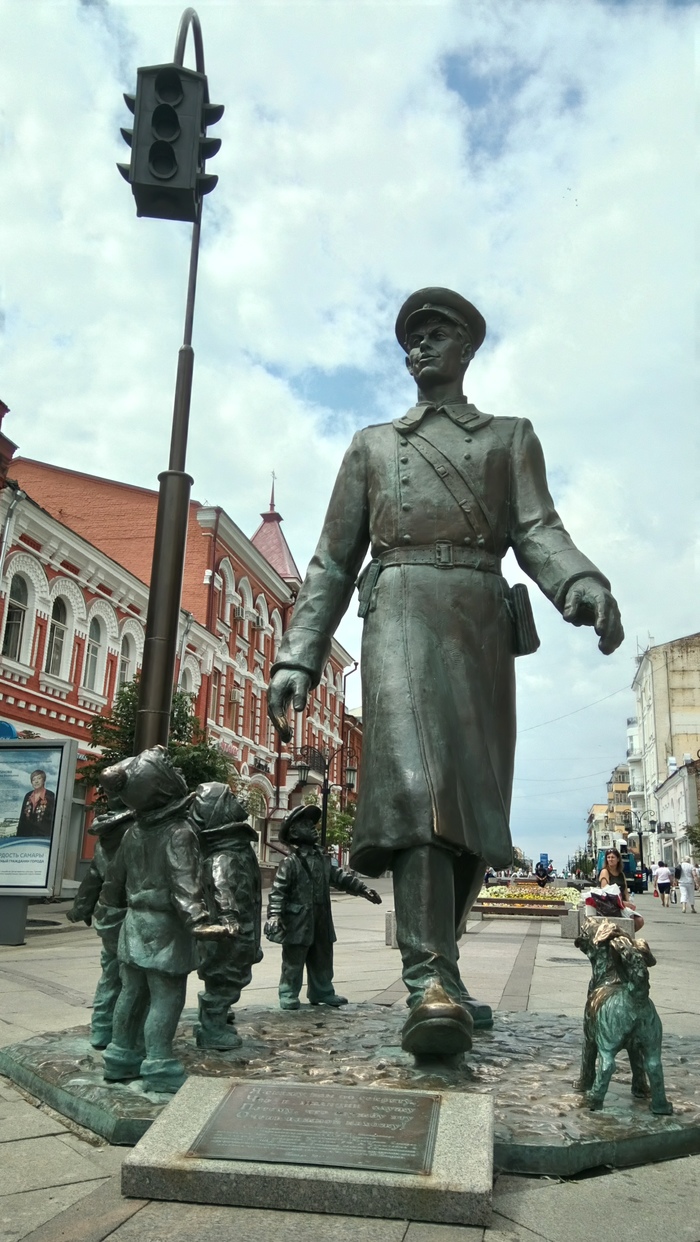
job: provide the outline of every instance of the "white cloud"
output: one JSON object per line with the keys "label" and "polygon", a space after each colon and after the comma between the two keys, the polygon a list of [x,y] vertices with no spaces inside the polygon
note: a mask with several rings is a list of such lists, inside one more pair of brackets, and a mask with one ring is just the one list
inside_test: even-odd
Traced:
{"label": "white cloud", "polygon": [[[696,294],[693,35],[697,7],[536,0],[492,3],[213,3],[199,2],[212,99],[226,103],[221,152],[210,166],[222,179],[206,204],[195,336],[196,362],[189,460],[197,497],[224,505],[244,530],[254,530],[275,468],[287,535],[300,564],[311,554],[338,462],[353,427],[396,415],[412,398],[392,329],[396,307],[411,288],[444,282],[474,298],[490,323],[488,340],[468,376],[468,393],[483,409],[532,417],[544,444],[557,504],[576,539],[610,576],[622,605],[629,641],[610,661],[599,657],[592,634],[567,628],[543,599],[534,599],[544,643],[539,655],[518,662],[522,728],[575,709],[630,682],[636,638],[664,641],[697,628],[697,426],[693,336]],[[4,157],[0,202],[0,246],[6,322],[1,396],[13,409],[5,427],[24,453],[150,486],[165,463],[176,356],[181,337],[189,240],[187,226],[136,219],[129,191],[113,165],[126,154],[117,130],[129,121],[120,92],[134,87],[136,66],[170,58],[180,4],[105,3],[79,7],[33,0],[31,23],[18,0],[0,3],[3,34]],[[605,779],[587,775],[609,768],[622,756],[631,695],[621,694],[559,724],[521,734],[513,820],[517,841],[561,859],[583,838],[585,807],[602,795]],[[375,397],[368,401],[350,387],[351,367],[369,376]],[[310,402],[303,383],[325,371],[323,408]],[[359,651],[359,625],[349,617],[338,636],[352,651]]]}

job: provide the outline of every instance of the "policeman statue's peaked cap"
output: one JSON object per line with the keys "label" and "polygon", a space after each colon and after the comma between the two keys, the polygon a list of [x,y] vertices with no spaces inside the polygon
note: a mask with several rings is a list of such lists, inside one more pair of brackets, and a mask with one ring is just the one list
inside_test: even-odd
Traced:
{"label": "policeman statue's peaked cap", "polygon": [[439,315],[457,324],[466,330],[475,352],[482,345],[486,334],[486,324],[484,318],[474,305],[455,291],[439,287],[427,287],[412,293],[403,304],[397,317],[395,328],[397,338],[402,348],[407,352],[407,339],[410,332],[421,319],[431,315]]}

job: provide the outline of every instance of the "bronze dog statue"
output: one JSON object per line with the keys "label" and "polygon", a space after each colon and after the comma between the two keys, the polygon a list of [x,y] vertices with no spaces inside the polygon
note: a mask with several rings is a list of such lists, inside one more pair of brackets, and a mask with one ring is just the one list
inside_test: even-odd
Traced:
{"label": "bronze dog statue", "polygon": [[575,941],[576,946],[590,958],[592,973],[584,1014],[584,1037],[580,1077],[574,1085],[576,1089],[585,1092],[591,1111],[602,1108],[615,1065],[616,1054],[624,1048],[628,1053],[632,1074],[632,1095],[639,1097],[651,1096],[650,1111],[656,1114],[671,1114],[674,1108],[666,1097],[661,1059],[662,1024],[649,993],[649,968],[657,963],[647,943],[633,938],[610,919],[587,919]]}

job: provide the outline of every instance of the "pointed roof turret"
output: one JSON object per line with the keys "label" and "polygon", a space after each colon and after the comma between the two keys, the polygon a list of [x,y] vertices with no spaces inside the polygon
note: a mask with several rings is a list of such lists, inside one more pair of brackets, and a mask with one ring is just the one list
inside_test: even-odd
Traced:
{"label": "pointed roof turret", "polygon": [[286,583],[297,587],[301,585],[301,576],[281,527],[282,518],[275,506],[275,475],[273,471],[272,476],[272,485],[269,509],[261,514],[262,522],[251,539],[252,543]]}

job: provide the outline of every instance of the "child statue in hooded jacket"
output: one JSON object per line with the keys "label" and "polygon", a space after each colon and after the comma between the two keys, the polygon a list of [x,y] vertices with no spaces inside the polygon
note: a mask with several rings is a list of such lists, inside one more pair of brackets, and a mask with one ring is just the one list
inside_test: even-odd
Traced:
{"label": "child statue in hooded jacket", "polygon": [[197,1045],[201,1048],[225,1051],[239,1047],[243,1041],[236,1030],[232,1008],[239,1000],[243,989],[251,982],[253,965],[264,958],[260,945],[262,902],[260,870],[254,846],[258,834],[248,821],[248,814],[227,784],[208,781],[197,788],[190,815],[200,842],[204,893],[210,920],[225,925],[232,935],[224,940],[210,939],[200,941],[198,974],[205,987],[199,994],[199,1020],[195,1030]]}
{"label": "child statue in hooded jacket", "polygon": [[381,904],[381,897],[353,872],[342,868],[320,848],[317,826],[323,812],[315,805],[305,805],[294,809],[284,822],[279,835],[280,843],[290,845],[290,853],[279,865],[270,894],[264,931],[269,941],[282,944],[282,967],[278,994],[281,1009],[300,1009],[299,995],[306,966],[308,999],[312,1005],[342,1006],[348,999],[335,992],[333,984],[333,944],[336,939],[331,910],[330,888],[360,896],[375,904]]}
{"label": "child statue in hooded jacket", "polygon": [[98,838],[90,866],[78,889],[72,908],[67,914],[68,920],[75,923],[82,921],[94,928],[101,940],[101,976],[98,982],[93,1001],[90,1042],[96,1048],[105,1049],[111,1040],[114,1009],[121,989],[121,982],[117,952],[120,928],[125,911],[121,910],[103,924],[97,906],[109,864],[115,858],[125,832],[134,815],[119,798],[108,799],[106,811],[95,818],[87,832]]}
{"label": "child statue in hooded jacket", "polygon": [[100,781],[108,796],[117,795],[136,814],[107,873],[96,911],[103,926],[122,920],[117,949],[122,987],[113,1014],[112,1039],[104,1053],[104,1077],[109,1082],[141,1078],[145,1091],[176,1092],[186,1078],[183,1065],[173,1054],[173,1041],[185,1000],[187,976],[198,964],[195,938],[229,938],[231,929],[220,923],[212,923],[204,899],[200,850],[197,836],[186,813],[191,799],[182,773],[172,763],[164,747],[158,745],[103,770]]}

